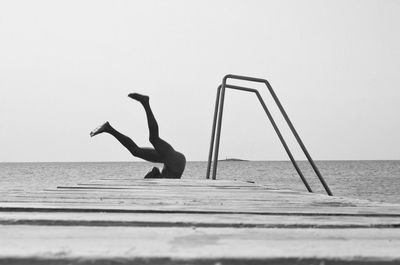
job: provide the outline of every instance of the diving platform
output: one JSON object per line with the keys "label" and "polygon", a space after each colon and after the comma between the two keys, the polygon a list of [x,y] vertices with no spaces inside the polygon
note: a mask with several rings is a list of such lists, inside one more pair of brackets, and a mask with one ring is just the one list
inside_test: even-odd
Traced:
{"label": "diving platform", "polygon": [[248,182],[223,180],[102,178],[95,181],[68,186],[61,186],[39,191],[8,190],[0,192],[0,264],[195,264],[400,264],[400,205],[287,190],[278,190]]}

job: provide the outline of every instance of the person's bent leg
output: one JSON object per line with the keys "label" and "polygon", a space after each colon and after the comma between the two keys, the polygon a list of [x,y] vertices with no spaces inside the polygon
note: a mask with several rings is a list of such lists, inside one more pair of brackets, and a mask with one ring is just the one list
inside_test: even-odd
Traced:
{"label": "person's bent leg", "polygon": [[173,147],[159,137],[159,129],[158,124],[151,109],[149,102],[149,97],[137,93],[133,93],[128,95],[130,97],[140,102],[144,108],[146,115],[148,124],[149,134],[149,140],[157,151],[163,156],[167,157],[171,155],[171,154],[176,151],[172,148]]}
{"label": "person's bent leg", "polygon": [[142,104],[145,110],[148,124],[149,132],[149,138],[150,142],[155,141],[159,138],[159,129],[158,124],[151,109],[149,102],[149,97],[147,96],[136,93],[132,93],[128,95],[132,99],[136,100]]}
{"label": "person's bent leg", "polygon": [[110,125],[108,121],[92,131],[90,134],[91,137],[105,132],[110,134],[114,136],[133,156],[138,157],[147,161],[158,163],[163,163],[163,160],[159,153],[155,149],[149,148],[142,148],[136,145],[136,144],[132,139],[125,135],[119,132]]}
{"label": "person's bent leg", "polygon": [[[161,155],[164,160],[164,163],[167,167],[167,171],[171,171],[168,174],[175,178],[180,178],[184,170],[186,164],[186,160],[183,154],[175,151],[172,146],[165,141],[159,137],[159,129],[158,124],[151,109],[149,102],[149,97],[137,93],[133,93],[128,95],[129,97],[138,101],[142,104],[145,110],[148,123],[149,133],[149,139],[152,144],[157,152]],[[163,169],[163,174],[165,171]]]}

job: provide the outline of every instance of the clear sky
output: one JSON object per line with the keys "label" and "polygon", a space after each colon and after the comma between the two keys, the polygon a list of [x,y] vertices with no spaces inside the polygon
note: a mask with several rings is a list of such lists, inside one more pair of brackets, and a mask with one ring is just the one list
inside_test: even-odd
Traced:
{"label": "clear sky", "polygon": [[[101,1],[29,1],[0,1],[0,161],[137,161],[108,134],[90,138],[89,133],[94,127],[107,120],[142,146],[149,146],[147,126],[144,112],[139,104],[127,98],[127,94],[135,91],[150,95],[152,107],[160,126],[160,135],[191,160],[207,160],[216,88],[225,74],[230,73],[265,78],[271,83],[314,159],[400,159],[400,78],[400,1],[385,0],[279,1],[230,0],[226,1]],[[286,155],[254,95],[231,91],[227,91],[221,142],[220,156],[260,160],[287,160]],[[284,132],[298,159],[304,159],[290,134],[284,128]],[[273,107],[273,112],[281,124],[281,119]],[[266,97],[268,106],[272,106],[270,99]]]}

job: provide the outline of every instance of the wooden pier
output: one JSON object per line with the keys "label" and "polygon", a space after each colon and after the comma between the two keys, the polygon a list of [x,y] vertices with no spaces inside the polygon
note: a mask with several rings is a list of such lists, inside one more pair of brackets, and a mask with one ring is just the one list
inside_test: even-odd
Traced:
{"label": "wooden pier", "polygon": [[337,197],[286,190],[277,190],[247,182],[216,180],[164,180],[113,179],[109,178],[70,186],[62,186],[41,191],[14,191],[0,192],[0,264],[181,264],[400,264],[400,205]]}

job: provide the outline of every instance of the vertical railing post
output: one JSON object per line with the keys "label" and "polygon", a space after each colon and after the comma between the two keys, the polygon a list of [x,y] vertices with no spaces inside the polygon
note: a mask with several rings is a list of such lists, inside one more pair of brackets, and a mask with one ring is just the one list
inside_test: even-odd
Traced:
{"label": "vertical railing post", "polygon": [[206,175],[206,179],[209,179],[210,175],[210,171],[212,162],[212,156],[214,149],[215,132],[216,128],[216,124],[219,106],[220,94],[221,90],[221,86],[222,85],[218,86],[217,91],[215,106],[214,113],[212,128],[210,146],[208,160],[207,171]]}
{"label": "vertical railing post", "polygon": [[220,141],[221,129],[223,112],[224,102],[225,92],[225,88],[227,76],[226,75],[223,79],[221,90],[220,97],[219,111],[217,128],[216,135],[216,139],[214,155],[214,162],[213,166],[212,179],[215,180],[217,171],[218,159]]}

